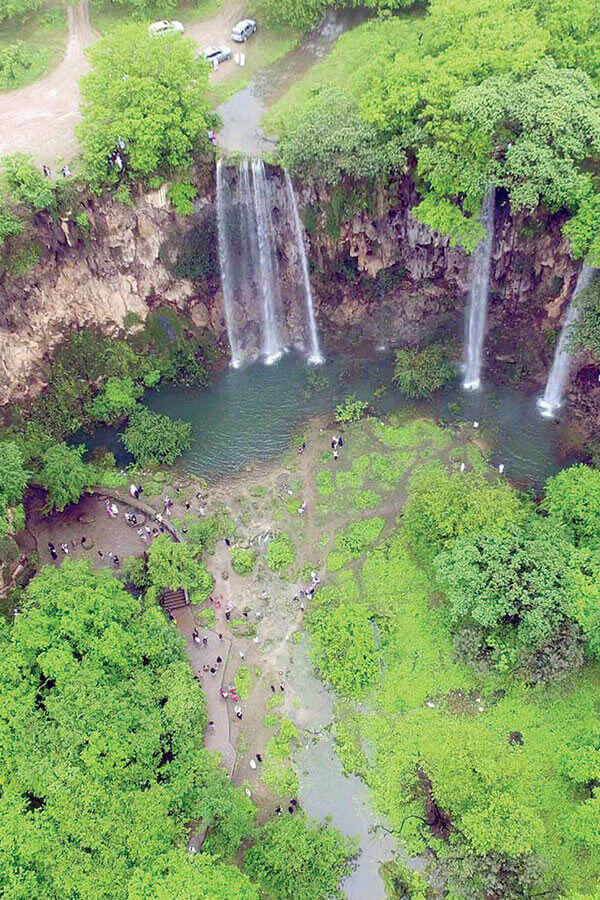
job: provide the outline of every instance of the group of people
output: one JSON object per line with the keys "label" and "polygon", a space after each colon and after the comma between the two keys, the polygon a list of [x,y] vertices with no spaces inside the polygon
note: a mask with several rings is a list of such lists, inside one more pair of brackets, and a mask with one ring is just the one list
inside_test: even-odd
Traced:
{"label": "group of people", "polygon": [[343,440],[341,435],[337,435],[332,438],[331,445],[334,460],[337,460],[339,456],[339,449],[343,447]]}
{"label": "group of people", "polygon": [[[42,169],[44,177],[51,179],[53,178],[53,174],[51,169],[47,165],[43,165]],[[72,173],[68,165],[64,165],[61,170],[61,175],[65,178],[70,178]]]}

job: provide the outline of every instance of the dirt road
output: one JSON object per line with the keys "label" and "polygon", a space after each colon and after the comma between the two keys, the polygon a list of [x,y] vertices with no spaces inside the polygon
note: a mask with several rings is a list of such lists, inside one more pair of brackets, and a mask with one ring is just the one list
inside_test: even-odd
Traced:
{"label": "dirt road", "polygon": [[[80,121],[78,80],[89,68],[84,50],[97,38],[90,23],[89,0],[79,0],[78,6],[67,5],[69,39],[64,58],[60,65],[46,77],[26,87],[0,95],[0,155],[21,151],[30,153],[39,165],[46,164],[54,168],[57,161],[68,161],[77,156],[78,146],[75,136],[75,126]],[[233,24],[241,17],[244,4],[238,0],[229,0],[218,15],[186,27],[185,33],[196,41],[200,47],[225,41]],[[220,81],[224,75],[223,71],[217,71],[210,79]]]}

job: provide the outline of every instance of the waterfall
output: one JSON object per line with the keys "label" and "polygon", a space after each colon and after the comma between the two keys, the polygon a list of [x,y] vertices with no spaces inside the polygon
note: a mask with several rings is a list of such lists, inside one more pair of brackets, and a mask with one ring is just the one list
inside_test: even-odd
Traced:
{"label": "waterfall", "polygon": [[218,241],[219,259],[223,297],[226,328],[231,351],[231,365],[235,368],[239,367],[243,359],[241,348],[236,330],[236,321],[234,305],[235,301],[235,292],[232,261],[231,244],[231,237],[229,232],[228,223],[231,217],[231,198],[229,188],[224,177],[222,159],[218,159],[216,170],[217,208]]}
{"label": "waterfall", "polygon": [[307,329],[310,343],[308,350],[308,362],[316,365],[324,363],[324,358],[321,352],[314,311],[313,297],[308,262],[304,240],[304,236],[299,213],[296,195],[289,173],[284,169],[285,181],[292,214],[295,242],[301,264],[303,289],[305,304]]}
{"label": "waterfall", "polygon": [[554,358],[543,397],[539,399],[538,404],[544,416],[552,417],[561,404],[569,375],[570,365],[569,340],[571,335],[572,327],[579,317],[580,313],[576,300],[579,294],[590,285],[594,274],[594,268],[584,265],[581,270],[569,305],[566,312],[565,318],[555,350]]}
{"label": "waterfall", "polygon": [[476,390],[480,387],[483,346],[486,327],[490,272],[494,233],[495,187],[491,186],[486,193],[483,203],[481,221],[486,233],[474,253],[468,314],[466,360],[465,361],[463,387],[468,390]]}
{"label": "waterfall", "polygon": [[[285,344],[290,340],[299,341],[304,337],[309,363],[323,363],[313,305],[313,299],[304,235],[292,182],[285,170],[267,172],[262,159],[255,158],[229,166],[218,160],[216,171],[218,244],[225,322],[231,350],[231,365],[235,367],[260,356],[267,365],[274,363],[286,349]],[[289,260],[289,273],[285,268],[285,296],[280,285],[279,258]],[[296,250],[296,256],[288,252],[290,230]]]}
{"label": "waterfall", "polygon": [[263,334],[262,351],[266,364],[271,364],[282,356],[282,347],[279,340],[276,313],[276,308],[280,306],[277,258],[274,245],[272,220],[268,196],[268,188],[265,167],[262,159],[254,158],[252,164],[253,193],[256,218],[261,277],[261,287],[263,306]]}

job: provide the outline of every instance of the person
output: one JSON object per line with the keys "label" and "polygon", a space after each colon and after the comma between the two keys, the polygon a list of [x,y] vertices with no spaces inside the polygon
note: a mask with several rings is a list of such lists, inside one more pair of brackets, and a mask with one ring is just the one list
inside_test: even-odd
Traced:
{"label": "person", "polygon": [[51,171],[48,166],[44,165],[42,167],[44,177],[49,178],[53,177]]}
{"label": "person", "polygon": [[297,807],[297,805],[298,801],[295,798],[291,798],[293,799],[290,799],[290,804],[295,807]]}
{"label": "person", "polygon": [[55,546],[53,542],[49,541],[48,543],[48,547],[50,551],[54,550],[55,548]]}
{"label": "person", "polygon": [[191,506],[190,502],[189,501],[185,501],[185,506],[186,510],[190,510]]}
{"label": "person", "polygon": [[71,177],[71,173],[70,169],[68,165],[66,165],[62,167],[61,172],[64,178],[69,178]]}
{"label": "person", "polygon": [[164,520],[162,514],[158,513],[156,516],[156,521],[158,522],[159,526],[162,526]]}
{"label": "person", "polygon": [[276,815],[281,816],[282,812],[282,809],[280,805],[279,804],[276,808],[275,813],[276,811]]}
{"label": "person", "polygon": [[282,681],[279,686],[280,686],[280,689],[283,693],[284,691],[284,685]]}
{"label": "person", "polygon": [[343,447],[343,441],[341,436],[340,434],[337,438],[338,445],[340,448]]}
{"label": "person", "polygon": [[220,665],[223,661],[221,656],[217,656],[216,660],[217,664],[219,664]]}
{"label": "person", "polygon": [[227,621],[229,621],[231,617],[231,611],[227,610],[225,613],[225,617]]}
{"label": "person", "polygon": [[51,547],[50,552],[50,553],[52,560],[57,560],[58,556],[55,549]]}
{"label": "person", "polygon": [[[251,790],[248,788],[246,788],[245,791],[246,795],[250,798],[252,795]],[[240,717],[241,719],[241,716]]]}
{"label": "person", "polygon": [[86,542],[87,542],[87,538],[86,536],[82,536],[81,539],[81,546],[85,548]]}
{"label": "person", "polygon": [[337,461],[338,459],[338,451],[336,447],[333,451],[333,459]]}
{"label": "person", "polygon": [[256,761],[252,758],[251,760],[250,758],[249,764],[251,769],[255,770],[257,767]]}
{"label": "person", "polygon": [[295,813],[294,812],[294,807],[291,805],[289,805],[288,808],[288,812],[291,814]]}
{"label": "person", "polygon": [[214,732],[215,728],[215,725],[213,720],[210,720],[208,723],[208,727],[210,727]]}
{"label": "person", "polygon": [[139,537],[143,540],[141,541],[147,542],[148,538],[145,529],[140,527],[137,532]]}
{"label": "person", "polygon": [[167,516],[171,516],[172,512],[172,508],[173,502],[169,497],[165,497],[164,503],[165,511],[165,512]]}
{"label": "person", "polygon": [[68,543],[64,542],[62,543],[61,544],[61,548],[64,554],[67,555],[68,555],[69,551]]}
{"label": "person", "polygon": [[202,639],[203,648],[204,647],[206,648],[208,644],[208,640],[206,636],[205,635]]}
{"label": "person", "polygon": [[113,502],[111,505],[111,509],[113,517],[117,517],[119,514],[119,510],[116,504]]}
{"label": "person", "polygon": [[106,499],[105,505],[106,511],[109,517],[113,517],[110,500]]}
{"label": "person", "polygon": [[113,561],[115,568],[118,568],[120,565],[120,560],[118,556],[116,554],[113,559]]}
{"label": "person", "polygon": [[130,493],[136,500],[138,497],[138,489],[135,483],[131,483],[130,486]]}
{"label": "person", "polygon": [[205,510],[204,506],[200,506],[199,509],[199,515],[204,516],[205,516]]}
{"label": "person", "polygon": [[269,598],[268,597],[267,591],[263,591],[261,597],[262,595],[262,600],[265,601]]}
{"label": "person", "polygon": [[118,145],[119,149],[124,150],[126,146],[125,142],[123,138],[119,136],[117,140]]}
{"label": "person", "polygon": [[240,721],[243,717],[243,714],[241,708],[237,708],[236,711],[236,716]]}
{"label": "person", "polygon": [[230,547],[231,545],[231,540],[227,537],[225,537],[225,543],[227,547]]}
{"label": "person", "polygon": [[460,472],[463,473],[465,472],[466,466],[464,462],[464,461],[460,463]]}
{"label": "person", "polygon": [[271,685],[271,690],[274,694],[276,691],[275,687],[272,683]]}
{"label": "person", "polygon": [[337,437],[334,436],[331,442],[331,446],[332,450],[335,450],[337,448],[338,444]]}
{"label": "person", "polygon": [[215,667],[214,666],[210,668],[210,673],[213,678],[216,674],[216,670],[217,671]]}
{"label": "person", "polygon": [[102,559],[104,555],[102,551],[100,550],[98,550],[98,557]]}
{"label": "person", "polygon": [[307,504],[305,499],[298,509],[298,514],[302,514],[305,512]]}
{"label": "person", "polygon": [[121,171],[123,170],[123,161],[121,156],[119,152],[117,152],[114,156],[114,163],[120,172]]}
{"label": "person", "polygon": [[256,753],[256,758],[259,763],[262,763],[262,756],[260,753]]}
{"label": "person", "polygon": [[109,551],[108,556],[111,561],[114,561],[114,554],[111,552],[110,553]]}
{"label": "person", "polygon": [[222,698],[226,700],[228,699],[229,695],[228,691],[227,691],[223,689],[220,692]]}
{"label": "person", "polygon": [[204,664],[202,668],[202,671],[206,673],[208,673],[210,669],[211,668],[207,665],[209,664]]}
{"label": "person", "polygon": [[194,628],[192,634],[192,638],[195,643],[198,644],[200,643],[200,636],[198,631],[197,628]]}
{"label": "person", "polygon": [[498,470],[499,474],[503,474],[505,467],[506,466],[502,463],[500,463],[498,467]]}

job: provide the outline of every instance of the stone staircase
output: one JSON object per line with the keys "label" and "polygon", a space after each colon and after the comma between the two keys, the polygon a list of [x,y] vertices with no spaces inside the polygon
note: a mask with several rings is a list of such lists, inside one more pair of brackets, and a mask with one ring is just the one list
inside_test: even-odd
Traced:
{"label": "stone staircase", "polygon": [[187,606],[190,602],[186,592],[182,588],[177,590],[164,590],[161,595],[159,602],[167,612],[173,613],[174,611]]}

